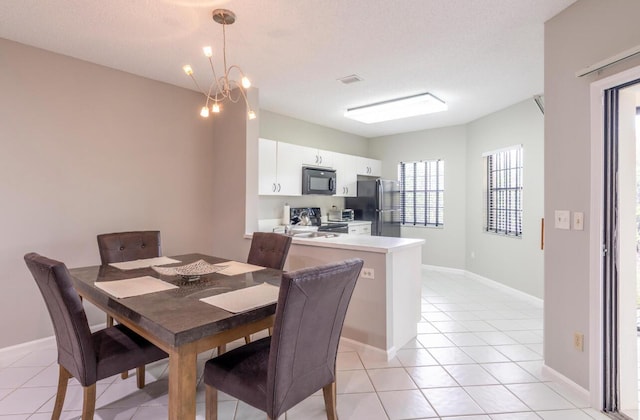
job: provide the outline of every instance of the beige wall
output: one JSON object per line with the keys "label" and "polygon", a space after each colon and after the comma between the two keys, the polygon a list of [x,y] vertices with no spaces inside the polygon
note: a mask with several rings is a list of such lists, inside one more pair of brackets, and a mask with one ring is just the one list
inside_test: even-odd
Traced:
{"label": "beige wall", "polygon": [[[211,121],[199,118],[201,98],[197,93],[56,54],[0,39],[0,196],[0,281],[3,291],[0,298],[0,348],[52,335],[51,324],[42,299],[22,259],[26,252],[34,251],[65,262],[71,267],[100,263],[95,235],[105,232],[139,229],[158,229],[162,231],[163,251],[169,255],[194,251],[211,252],[215,241],[213,215],[221,196],[215,192],[213,158],[219,147],[219,139],[215,138]],[[90,323],[104,322],[104,315],[89,307]]]}
{"label": "beige wall", "polygon": [[[466,188],[466,270],[540,298],[543,296],[543,274],[544,252],[540,249],[541,233],[541,221],[544,211],[544,117],[532,98],[479,119],[467,125]],[[523,148],[523,235],[519,238],[509,237],[484,232],[484,209],[486,198],[484,194],[484,180],[485,166],[482,154],[520,144]]]}
{"label": "beige wall", "polygon": [[[553,220],[554,210],[585,211],[585,231],[555,230],[548,222],[545,232],[545,289],[544,294],[545,306],[544,351],[546,364],[584,388],[589,388],[589,319],[590,237],[598,232],[590,232],[591,206],[590,177],[595,168],[590,168],[590,123],[590,83],[640,65],[640,56],[582,78],[574,76],[578,70],[638,45],[640,41],[640,26],[637,21],[640,14],[640,2],[633,0],[608,1],[592,0],[580,0],[545,24],[545,220]],[[574,332],[585,332],[585,353],[574,350],[572,340]]]}

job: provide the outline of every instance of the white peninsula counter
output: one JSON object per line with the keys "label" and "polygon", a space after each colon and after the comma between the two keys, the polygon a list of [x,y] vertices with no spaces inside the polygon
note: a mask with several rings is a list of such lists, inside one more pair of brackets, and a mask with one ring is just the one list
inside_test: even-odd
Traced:
{"label": "white peninsula counter", "polygon": [[288,256],[285,269],[294,270],[355,257],[364,259],[364,267],[356,286],[346,317],[342,336],[363,344],[386,352],[388,358],[392,358],[397,351],[417,335],[417,324],[420,320],[421,298],[421,250],[424,240],[420,239],[383,237],[362,235],[341,235],[334,237],[325,237],[306,238],[294,237]]}

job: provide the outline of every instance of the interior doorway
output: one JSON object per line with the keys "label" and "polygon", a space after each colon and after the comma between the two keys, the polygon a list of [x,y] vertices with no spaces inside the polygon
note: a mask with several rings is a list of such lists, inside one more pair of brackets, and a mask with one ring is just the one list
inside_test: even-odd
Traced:
{"label": "interior doorway", "polygon": [[640,66],[591,84],[592,134],[592,177],[591,228],[590,336],[590,388],[593,406],[612,414],[621,413],[637,420],[639,395],[638,387],[639,369],[637,324],[638,320],[638,231],[638,179],[636,167],[640,165],[640,158],[636,158],[636,151],[640,149],[636,144],[636,110],[640,103]]}
{"label": "interior doorway", "polygon": [[619,91],[618,106],[618,128],[619,162],[618,175],[619,263],[619,341],[618,345],[620,386],[619,395],[621,412],[634,420],[639,418],[639,379],[640,361],[638,355],[638,317],[640,305],[639,273],[640,261],[639,225],[640,219],[640,164],[637,108],[640,104],[640,82],[627,86]]}
{"label": "interior doorway", "polygon": [[605,89],[603,96],[604,135],[603,178],[602,265],[602,292],[603,348],[604,412],[619,413],[638,419],[638,340],[637,335],[638,281],[638,196],[636,112],[639,103],[640,78]]}

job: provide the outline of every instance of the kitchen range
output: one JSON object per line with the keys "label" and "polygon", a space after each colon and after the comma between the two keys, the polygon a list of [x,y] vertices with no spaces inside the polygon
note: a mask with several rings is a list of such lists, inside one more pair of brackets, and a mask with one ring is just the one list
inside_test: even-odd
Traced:
{"label": "kitchen range", "polygon": [[300,208],[290,208],[290,226],[292,231],[311,231],[335,233],[340,233],[345,234],[349,233],[349,225],[345,222],[333,222],[323,223],[322,220],[321,209],[318,207],[304,207]]}

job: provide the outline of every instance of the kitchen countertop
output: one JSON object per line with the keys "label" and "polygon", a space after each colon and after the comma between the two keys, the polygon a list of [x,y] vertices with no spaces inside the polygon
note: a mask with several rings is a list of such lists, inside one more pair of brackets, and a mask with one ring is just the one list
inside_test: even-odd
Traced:
{"label": "kitchen countertop", "polygon": [[[353,235],[343,234],[338,236],[328,237],[293,237],[292,244],[297,245],[314,246],[328,248],[345,249],[362,251],[380,253],[388,253],[408,247],[421,246],[425,243],[425,239],[403,238],[362,235]],[[251,238],[251,235],[246,235],[247,238]]]}

